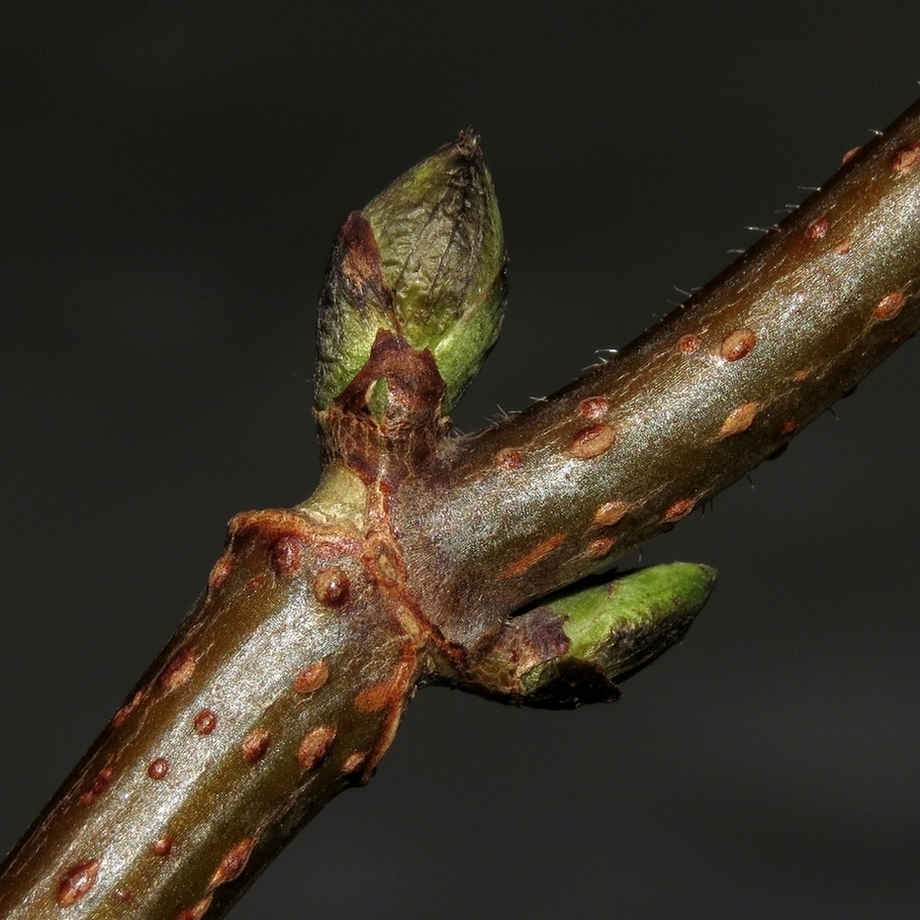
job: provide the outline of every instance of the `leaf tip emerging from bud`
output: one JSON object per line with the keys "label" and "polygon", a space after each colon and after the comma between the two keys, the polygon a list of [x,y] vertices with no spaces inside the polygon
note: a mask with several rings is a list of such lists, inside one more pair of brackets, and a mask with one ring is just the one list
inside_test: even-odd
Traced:
{"label": "leaf tip emerging from bud", "polygon": [[338,235],[330,261],[319,309],[316,403],[321,410],[329,405],[357,374],[369,358],[378,329],[386,329],[419,351],[430,350],[446,387],[441,409],[446,415],[458,400],[498,337],[506,297],[504,244],[496,197],[477,136],[465,131],[454,141],[408,171],[362,209],[349,216]]}

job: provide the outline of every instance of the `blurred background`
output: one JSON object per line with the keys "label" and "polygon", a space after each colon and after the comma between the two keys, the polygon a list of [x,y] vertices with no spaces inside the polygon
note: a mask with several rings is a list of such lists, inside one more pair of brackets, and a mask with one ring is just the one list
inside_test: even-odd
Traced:
{"label": "blurred background", "polygon": [[[221,547],[225,522],[238,510],[292,505],[310,493],[319,473],[310,410],[315,302],[336,227],[397,175],[469,125],[480,133],[501,202],[509,251],[511,299],[502,339],[454,418],[463,431],[559,387],[596,359],[595,349],[622,346],[758,238],[745,225],[767,227],[835,170],[844,152],[883,128],[918,96],[918,15],[915,2],[628,3],[224,3],[4,3],[0,18],[0,298],[3,320],[0,338],[0,555],[0,851],[14,843],[116,708],[196,597]],[[359,917],[374,920],[677,918],[915,918],[920,907],[920,712],[917,535],[920,354],[912,341],[771,463],[643,550],[642,563],[685,558],[719,567],[719,588],[683,644],[626,685],[620,703],[562,713],[518,711],[440,689],[420,693],[371,786],[340,797],[303,832],[235,909],[234,920]]]}

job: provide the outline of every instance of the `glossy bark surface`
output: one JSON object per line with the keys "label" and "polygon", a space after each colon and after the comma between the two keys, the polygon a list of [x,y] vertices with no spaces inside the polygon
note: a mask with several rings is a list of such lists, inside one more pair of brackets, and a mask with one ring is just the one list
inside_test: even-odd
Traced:
{"label": "glossy bark surface", "polygon": [[[219,917],[297,827],[346,786],[368,779],[416,686],[434,679],[515,702],[533,702],[513,680],[562,663],[574,643],[560,614],[519,613],[522,605],[603,565],[686,516],[693,508],[778,449],[917,329],[920,262],[920,113],[916,107],[748,255],[618,357],[516,418],[469,439],[452,439],[440,408],[445,388],[429,351],[415,348],[395,330],[377,330],[365,366],[319,415],[326,474],[315,498],[292,511],[253,512],[235,519],[229,549],[212,571],[207,595],[49,810],[6,864],[0,908],[18,920],[54,917]],[[615,697],[617,672],[591,660],[590,674],[565,674],[565,691],[549,695],[554,706]],[[383,276],[375,264],[364,277]]]}
{"label": "glossy bark surface", "polygon": [[216,916],[234,902],[284,842],[334,795],[351,785],[366,782],[394,734],[415,672],[414,644],[384,601],[369,594],[368,579],[355,552],[361,544],[352,530],[321,525],[307,514],[279,511],[240,515],[231,525],[229,545],[211,573],[208,589],[185,624],[121,709],[31,836],[26,837],[5,868],[0,913],[11,920],[47,918],[183,917]]}
{"label": "glossy bark surface", "polygon": [[[920,320],[920,107],[917,103],[868,147],[850,157],[838,174],[733,265],[624,350],[557,393],[478,435],[444,446],[444,463],[397,508],[395,521],[406,542],[410,570],[419,581],[433,568],[441,581],[428,586],[442,598],[444,619],[465,643],[490,630],[496,617],[618,558],[674,524],[777,451],[917,331]],[[430,491],[437,490],[443,500],[431,502]]]}

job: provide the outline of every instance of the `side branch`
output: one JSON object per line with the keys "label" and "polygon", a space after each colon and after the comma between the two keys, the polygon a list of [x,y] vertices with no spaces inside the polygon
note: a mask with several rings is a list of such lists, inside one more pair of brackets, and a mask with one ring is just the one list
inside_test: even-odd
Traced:
{"label": "side branch", "polygon": [[791,437],[849,391],[920,325],[920,102],[866,148],[848,155],[839,173],[733,265],[611,361],[598,366],[550,398],[477,435],[445,445],[443,465],[415,490],[406,490],[395,516],[411,572],[439,579],[417,589],[438,598],[439,625],[457,642],[474,643],[514,609],[619,557],[684,518],[698,505],[786,446]]}
{"label": "side branch", "polygon": [[679,640],[713,588],[713,570],[680,563],[552,593],[678,522],[702,502],[770,455],[854,385],[920,325],[920,131],[918,104],[752,251],[610,363],[598,366],[552,398],[470,439],[451,439],[447,415],[498,335],[505,295],[504,248],[495,196],[477,139],[466,134],[421,163],[347,220],[332,256],[320,310],[316,407],[324,458],[323,478],[314,496],[293,510],[250,512],[233,519],[227,545],[195,610],[22,843],[1,866],[0,915],[11,920],[197,919],[222,916],[291,835],[339,791],[370,779],[417,687],[444,680],[505,702],[558,707],[617,698],[617,684]]}

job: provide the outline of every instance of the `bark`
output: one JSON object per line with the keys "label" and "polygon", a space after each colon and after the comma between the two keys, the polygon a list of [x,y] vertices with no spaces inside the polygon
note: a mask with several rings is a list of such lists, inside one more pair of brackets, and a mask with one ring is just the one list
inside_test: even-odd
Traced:
{"label": "bark", "polygon": [[[0,913],[11,918],[80,917],[194,918],[221,916],[297,828],[342,789],[369,780],[417,686],[439,681],[510,702],[562,706],[617,696],[616,684],[680,636],[711,587],[711,573],[686,570],[697,589],[691,602],[686,583],[667,591],[670,606],[642,597],[655,630],[613,617],[598,645],[577,632],[578,614],[558,598],[527,605],[605,565],[674,523],[784,445],[918,329],[920,309],[920,104],[852,158],[835,178],[722,275],[619,355],[528,410],[471,438],[452,438],[440,409],[445,385],[432,349],[415,347],[403,337],[399,319],[375,336],[362,369],[318,413],[326,471],[316,495],[295,509],[246,513],[236,518],[198,606],[41,818],[3,865]],[[634,640],[626,655],[608,655]]]}
{"label": "bark", "polygon": [[[850,155],[839,173],[711,283],[617,355],[547,399],[470,439],[442,443],[442,460],[405,494],[394,516],[418,590],[431,592],[450,635],[468,644],[490,631],[505,613],[624,554],[673,525],[706,500],[785,447],[796,433],[855,387],[861,378],[917,331],[920,316],[920,104],[915,104],[872,144]],[[439,583],[421,583],[432,570]]]}

